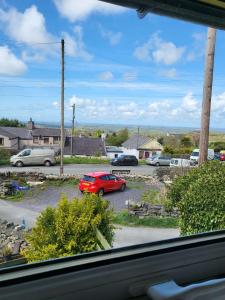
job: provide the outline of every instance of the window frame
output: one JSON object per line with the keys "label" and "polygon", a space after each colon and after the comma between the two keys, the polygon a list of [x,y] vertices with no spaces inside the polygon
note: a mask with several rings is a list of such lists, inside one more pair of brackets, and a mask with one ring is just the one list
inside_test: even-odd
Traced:
{"label": "window frame", "polygon": [[[4,146],[4,138],[2,137],[0,137],[0,146]],[[1,142],[2,139],[2,144]]]}
{"label": "window frame", "polygon": [[224,270],[225,260],[224,250],[225,244],[225,230],[214,232],[150,243],[84,254],[42,262],[18,266],[10,268],[0,269],[0,286],[1,300],[10,300],[15,298],[15,292],[19,299],[25,299],[42,300],[53,297],[55,300],[62,299],[74,299],[70,297],[76,293],[76,299],[90,299],[90,295],[94,295],[96,299],[106,299],[102,297],[107,295],[107,299],[111,300],[126,299],[145,295],[148,286],[170,279],[174,280],[179,284],[189,284],[194,281],[203,281],[219,275],[225,274]]}

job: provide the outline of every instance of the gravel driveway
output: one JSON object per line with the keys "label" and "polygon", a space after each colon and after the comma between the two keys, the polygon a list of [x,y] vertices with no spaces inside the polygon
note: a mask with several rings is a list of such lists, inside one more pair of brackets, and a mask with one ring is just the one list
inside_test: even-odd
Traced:
{"label": "gravel driveway", "polygon": [[[60,187],[50,186],[40,191],[40,188],[36,187],[33,191],[30,197],[28,192],[23,200],[18,202],[14,202],[14,205],[18,207],[29,209],[36,212],[40,212],[48,206],[56,206],[62,194],[66,194],[69,199],[76,197],[81,198],[82,195],[77,186],[74,187],[66,184]],[[118,191],[105,194],[103,198],[110,202],[112,208],[117,212],[127,207],[125,204],[126,200],[131,200],[137,202],[141,200],[142,194],[150,187],[144,183],[133,183],[132,181],[130,189],[129,186],[129,182],[127,189],[123,192]]]}

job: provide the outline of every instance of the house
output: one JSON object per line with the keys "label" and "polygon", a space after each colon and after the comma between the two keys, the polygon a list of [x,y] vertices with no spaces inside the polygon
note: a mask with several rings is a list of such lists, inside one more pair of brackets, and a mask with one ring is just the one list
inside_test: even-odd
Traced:
{"label": "house", "polygon": [[122,144],[122,149],[125,155],[126,154],[130,155],[134,155],[139,159],[144,159],[152,156],[157,154],[161,154],[163,147],[156,139],[150,138],[146,136],[138,135],[133,135],[126,141]]}
{"label": "house", "polygon": [[72,140],[72,146],[71,143],[71,137],[67,137],[66,139],[64,151],[64,155],[68,155],[89,156],[106,156],[106,149],[105,147],[104,140],[100,138],[86,137],[81,136],[77,137],[73,137]]}
{"label": "house", "polygon": [[27,126],[23,128],[18,127],[0,127],[0,148],[12,150],[20,150],[29,147],[49,147],[58,150],[60,146],[60,137],[61,133],[59,128],[39,128],[35,126],[34,122],[30,119],[27,124]]}
{"label": "house", "polygon": [[106,151],[107,157],[111,158],[111,159],[119,157],[122,153],[123,155],[123,151],[121,147],[111,146],[106,146]]}

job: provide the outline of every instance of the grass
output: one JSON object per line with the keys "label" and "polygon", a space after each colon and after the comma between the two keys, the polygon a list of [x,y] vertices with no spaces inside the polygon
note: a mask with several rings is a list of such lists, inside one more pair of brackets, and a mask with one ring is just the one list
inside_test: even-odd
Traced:
{"label": "grass", "polygon": [[55,187],[59,187],[67,185],[72,186],[74,186],[78,184],[79,183],[79,179],[75,178],[68,178],[70,179],[65,178],[63,179],[52,179],[52,180],[50,179],[46,180],[42,186],[40,187],[45,187],[45,188],[50,186]]}
{"label": "grass", "polygon": [[127,180],[127,187],[131,189],[142,190],[146,189],[145,188],[145,186],[144,182],[138,182]]}
{"label": "grass", "polygon": [[17,202],[23,200],[24,196],[25,196],[25,192],[23,191],[17,191],[12,195],[7,195],[3,197],[2,195],[1,199],[8,200],[15,202]]}
{"label": "grass", "polygon": [[157,228],[177,228],[178,226],[178,220],[177,218],[167,217],[156,217],[150,216],[142,218],[140,218],[136,216],[129,215],[127,211],[121,211],[120,213],[114,214],[113,223],[116,224],[127,226],[132,226],[136,227],[139,226]]}
{"label": "grass", "polygon": [[9,160],[7,159],[5,159],[1,160],[0,158],[0,165],[6,165],[10,164]]}
{"label": "grass", "polygon": [[110,160],[108,159],[104,159],[97,157],[80,157],[74,156],[72,157],[64,157],[64,164],[109,164]]}

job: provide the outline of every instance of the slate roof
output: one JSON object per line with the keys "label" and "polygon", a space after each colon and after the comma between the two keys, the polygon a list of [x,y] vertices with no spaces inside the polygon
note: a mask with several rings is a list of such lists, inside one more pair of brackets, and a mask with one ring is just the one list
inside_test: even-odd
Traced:
{"label": "slate roof", "polygon": [[[98,154],[100,154],[102,156],[106,156],[106,152],[104,143],[101,138],[81,137],[73,137],[73,155],[78,155],[95,156]],[[64,150],[64,154],[66,155],[70,155],[71,153],[71,138],[66,138],[70,140],[69,141],[65,147]]]}
{"label": "slate roof", "polygon": [[136,135],[131,136],[127,141],[125,141],[122,145],[122,146],[128,149],[138,149],[141,145],[145,144],[151,140],[151,138],[144,136],[138,135],[140,136]]}
{"label": "slate roof", "polygon": [[32,139],[32,137],[30,131],[28,129],[19,127],[0,127],[0,133],[1,135],[6,136],[10,139],[16,138],[18,137],[22,139],[26,139],[28,140]]}
{"label": "slate roof", "polygon": [[60,136],[61,134],[61,132],[59,128],[36,128],[32,130],[32,136],[47,136],[45,137],[52,136]]}

